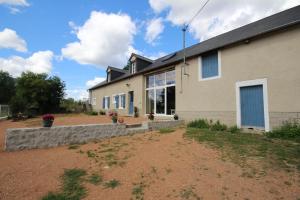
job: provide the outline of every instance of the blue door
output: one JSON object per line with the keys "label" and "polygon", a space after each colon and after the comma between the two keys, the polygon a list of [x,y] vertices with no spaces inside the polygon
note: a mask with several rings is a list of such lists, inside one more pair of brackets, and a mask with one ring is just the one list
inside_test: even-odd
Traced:
{"label": "blue door", "polygon": [[133,91],[129,92],[129,96],[128,94],[129,98],[129,115],[132,115],[134,110],[134,92]]}
{"label": "blue door", "polygon": [[240,87],[240,94],[241,114],[241,125],[243,126],[258,127],[263,127],[265,126],[264,115],[264,107],[263,90],[263,86],[262,85],[258,85],[254,86]]}

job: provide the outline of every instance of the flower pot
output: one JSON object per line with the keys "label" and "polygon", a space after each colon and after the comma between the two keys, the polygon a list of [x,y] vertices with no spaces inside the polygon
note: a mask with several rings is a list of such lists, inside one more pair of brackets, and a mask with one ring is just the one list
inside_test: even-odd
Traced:
{"label": "flower pot", "polygon": [[51,127],[53,124],[53,120],[43,120],[43,127]]}
{"label": "flower pot", "polygon": [[117,122],[117,118],[113,118],[112,121],[113,124],[116,124]]}

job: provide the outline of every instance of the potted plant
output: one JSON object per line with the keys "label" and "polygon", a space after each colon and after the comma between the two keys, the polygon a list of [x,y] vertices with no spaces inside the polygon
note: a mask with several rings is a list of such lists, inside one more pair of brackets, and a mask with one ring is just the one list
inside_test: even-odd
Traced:
{"label": "potted plant", "polygon": [[154,120],[154,113],[152,112],[148,115],[148,119],[152,121]]}
{"label": "potted plant", "polygon": [[51,127],[53,125],[54,117],[53,115],[49,114],[45,114],[45,116],[44,114],[42,118],[43,120],[43,127]]}
{"label": "potted plant", "polygon": [[118,121],[118,123],[122,124],[123,122],[124,124],[124,119],[123,118],[119,118]]}
{"label": "potted plant", "polygon": [[134,107],[134,116],[136,119],[139,115],[138,111],[138,107]]}
{"label": "potted plant", "polygon": [[117,123],[118,119],[118,113],[114,111],[110,111],[109,114],[110,118],[111,116],[112,121],[114,124]]}
{"label": "potted plant", "polygon": [[179,118],[177,114],[174,114],[174,120],[178,120]]}

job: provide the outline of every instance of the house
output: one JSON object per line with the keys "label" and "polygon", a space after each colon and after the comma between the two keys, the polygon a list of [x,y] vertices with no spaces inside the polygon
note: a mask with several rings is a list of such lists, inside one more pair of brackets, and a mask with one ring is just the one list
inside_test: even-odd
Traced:
{"label": "house", "polygon": [[129,70],[122,70],[112,67],[107,67],[107,80],[89,89],[91,103],[94,110],[115,110],[124,115],[132,115],[136,106],[141,116],[152,112],[157,116],[172,116],[175,112],[182,119],[190,120],[198,118],[204,118],[218,120],[228,125],[236,125],[240,127],[264,129],[268,131],[272,128],[281,124],[284,120],[300,119],[300,5],[207,40],[186,49],[186,64],[183,63],[183,51],[178,51],[158,59],[152,60],[136,54],[132,54],[129,60],[131,65]]}

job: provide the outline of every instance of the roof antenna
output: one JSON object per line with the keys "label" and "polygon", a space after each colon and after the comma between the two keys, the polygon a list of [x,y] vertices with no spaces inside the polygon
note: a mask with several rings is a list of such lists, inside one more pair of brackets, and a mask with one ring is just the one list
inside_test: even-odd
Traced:
{"label": "roof antenna", "polygon": [[189,26],[192,22],[197,16],[204,8],[210,0],[206,0],[206,1],[203,5],[197,12],[188,22],[189,23],[183,24],[182,32],[183,30],[183,57],[184,71],[184,75],[188,75],[185,70],[185,66],[189,64],[186,63],[186,31],[188,30]]}

